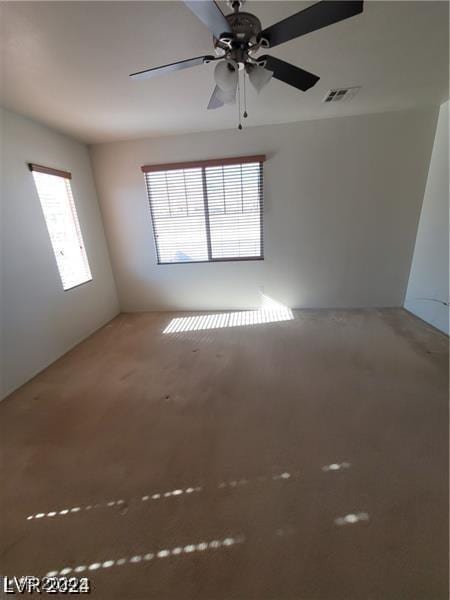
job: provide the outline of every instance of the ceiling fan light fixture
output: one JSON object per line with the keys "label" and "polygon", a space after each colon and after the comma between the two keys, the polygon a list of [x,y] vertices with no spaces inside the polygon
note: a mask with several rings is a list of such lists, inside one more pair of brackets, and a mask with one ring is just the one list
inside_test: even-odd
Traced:
{"label": "ceiling fan light fixture", "polygon": [[218,89],[218,94],[217,94],[221,101],[225,104],[234,104],[236,101],[236,88],[229,90],[222,90],[219,86]]}
{"label": "ceiling fan light fixture", "polygon": [[214,71],[214,78],[216,83],[219,88],[226,92],[229,91],[236,90],[238,83],[238,64],[232,60],[229,59],[218,62]]}
{"label": "ceiling fan light fixture", "polygon": [[208,110],[214,110],[222,107],[226,104],[235,104],[236,100],[236,89],[225,91],[216,85],[207,107]]}
{"label": "ceiling fan light fixture", "polygon": [[255,90],[259,93],[269,82],[273,76],[273,72],[267,69],[262,65],[247,65],[246,71],[247,71],[250,81]]}

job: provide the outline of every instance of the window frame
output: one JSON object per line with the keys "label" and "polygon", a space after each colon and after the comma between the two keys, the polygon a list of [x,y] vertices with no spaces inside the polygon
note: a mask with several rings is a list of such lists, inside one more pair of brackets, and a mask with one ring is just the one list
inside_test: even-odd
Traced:
{"label": "window frame", "polygon": [[87,266],[90,277],[82,282],[72,285],[69,287],[64,287],[64,280],[56,257],[55,250],[48,226],[47,219],[42,205],[42,201],[39,195],[39,190],[35,179],[36,190],[38,195],[49,236],[50,242],[55,259],[57,270],[60,280],[63,292],[67,292],[85,285],[93,281],[93,276],[84,239],[79,221],[77,208],[71,187],[72,174],[70,172],[49,167],[33,163],[28,163],[28,168],[31,173],[36,172],[59,177],[65,180],[66,186],[69,185],[68,191],[69,201],[71,212],[74,211],[73,218],[73,222],[79,241],[81,241],[81,246]]}
{"label": "window frame", "polygon": [[[141,170],[144,174],[148,200],[152,222],[153,238],[158,266],[188,264],[195,264],[225,262],[260,261],[264,260],[264,205],[263,182],[263,165],[266,160],[266,155],[251,155],[253,156],[233,157],[225,158],[150,165],[142,165]],[[260,254],[257,256],[227,257],[213,258],[212,253],[211,233],[210,224],[210,213],[208,203],[206,172],[206,167],[220,167],[224,166],[249,164],[250,163],[259,163],[259,190],[260,238]],[[200,168],[202,177],[205,229],[207,245],[208,259],[204,260],[174,261],[161,261],[157,240],[155,225],[155,219],[152,206],[150,188],[147,176],[148,173],[157,172],[163,172],[186,169],[191,169],[193,168]]]}

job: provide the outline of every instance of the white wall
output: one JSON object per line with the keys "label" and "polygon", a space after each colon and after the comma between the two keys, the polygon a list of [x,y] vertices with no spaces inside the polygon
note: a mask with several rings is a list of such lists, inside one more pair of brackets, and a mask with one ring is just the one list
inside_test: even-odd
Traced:
{"label": "white wall", "polygon": [[449,100],[440,109],[426,187],[405,302],[405,308],[444,332],[449,334],[449,308],[444,303],[449,303],[449,112]]}
{"label": "white wall", "polygon": [[[79,143],[36,123],[7,111],[0,111],[2,119],[1,242],[2,249],[0,314],[1,318],[2,342],[0,398],[15,389],[117,314],[119,309],[116,290],[109,259],[87,148]],[[32,175],[27,166],[28,161],[69,171],[73,174],[72,189],[93,278],[93,281],[68,291],[63,291],[49,237]]]}
{"label": "white wall", "polygon": [[[333,307],[402,306],[404,298],[430,155],[437,112],[430,109],[250,128],[240,131],[222,131],[91,146],[91,154],[122,310],[181,309],[204,310],[254,307],[260,305],[259,288],[263,287],[266,294],[291,307]],[[141,165],[261,153],[269,156],[265,166],[265,260],[261,262],[238,262],[157,266],[149,211]]]}

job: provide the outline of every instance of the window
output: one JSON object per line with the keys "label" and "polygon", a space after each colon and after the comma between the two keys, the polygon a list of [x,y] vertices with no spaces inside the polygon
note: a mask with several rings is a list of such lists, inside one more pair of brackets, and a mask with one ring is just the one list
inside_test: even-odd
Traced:
{"label": "window", "polygon": [[142,167],[146,181],[156,247],[158,264],[239,260],[263,260],[263,168],[264,156],[245,157]]}
{"label": "window", "polygon": [[63,288],[67,290],[91,280],[92,277],[83,241],[70,184],[71,175],[70,173],[36,165],[31,163],[29,167],[33,174],[54,253]]}

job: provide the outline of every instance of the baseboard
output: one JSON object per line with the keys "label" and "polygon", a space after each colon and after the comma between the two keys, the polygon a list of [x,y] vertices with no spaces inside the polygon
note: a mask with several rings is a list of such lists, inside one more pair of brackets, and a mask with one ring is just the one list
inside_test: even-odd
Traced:
{"label": "baseboard", "polygon": [[447,338],[449,338],[449,334],[446,332],[438,328],[426,320],[422,318],[408,309],[404,306],[403,305],[402,310],[403,310],[413,317],[429,327],[436,332],[439,333]]}

